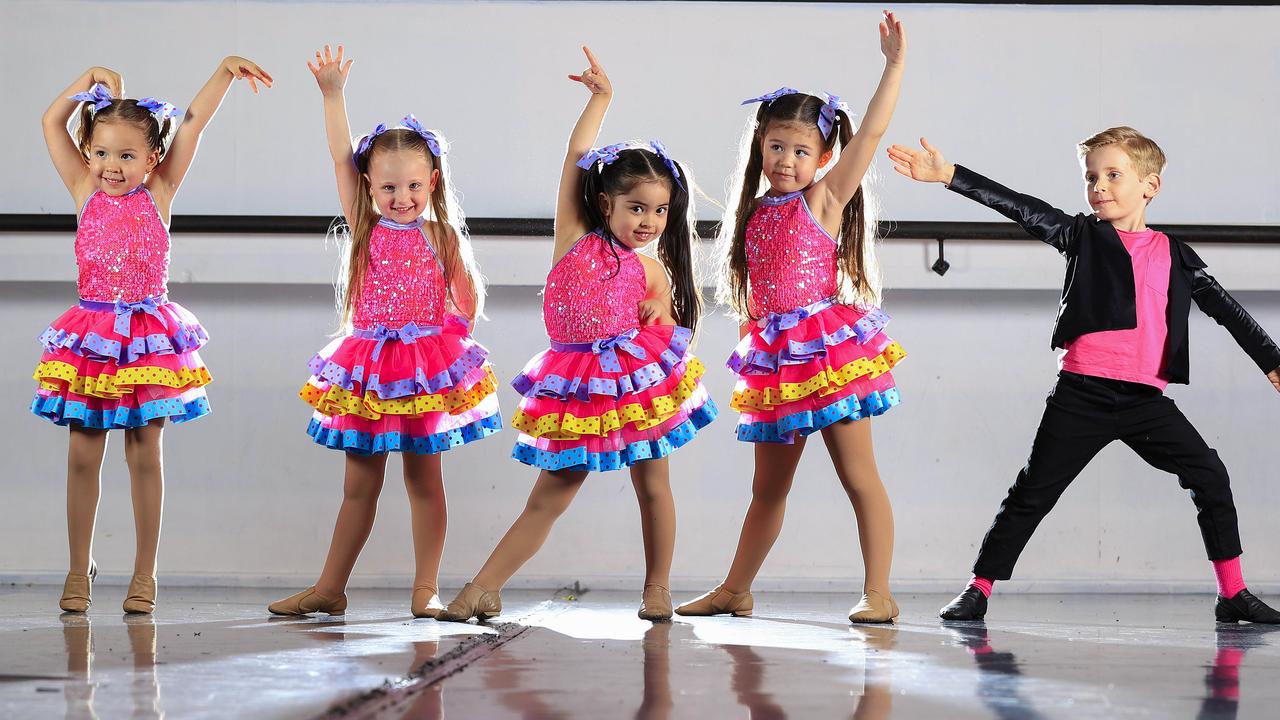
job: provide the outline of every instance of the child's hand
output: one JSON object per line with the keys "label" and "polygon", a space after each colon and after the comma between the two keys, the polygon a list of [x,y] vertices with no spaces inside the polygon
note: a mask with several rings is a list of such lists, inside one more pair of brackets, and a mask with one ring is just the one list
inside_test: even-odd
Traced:
{"label": "child's hand", "polygon": [[901,22],[897,20],[894,13],[886,10],[884,14],[884,21],[879,24],[880,43],[882,52],[888,64],[902,64],[905,58],[906,44],[905,32]]}
{"label": "child's hand", "polygon": [[579,75],[568,75],[568,79],[581,83],[594,94],[611,95],[612,89],[610,81],[592,52],[584,45],[583,50],[589,62],[589,67]]}
{"label": "child's hand", "polygon": [[307,66],[315,77],[322,93],[326,95],[342,92],[351,66],[354,61],[348,58],[344,63],[344,47],[340,44],[337,48],[337,54],[334,56],[329,45],[325,45],[323,56],[319,50],[315,52],[316,59],[314,64],[309,60]]}
{"label": "child's hand", "polygon": [[638,306],[638,315],[641,326],[645,326],[667,324],[662,322],[666,312],[665,303],[657,299],[648,299],[640,302]]}
{"label": "child's hand", "polygon": [[1268,379],[1279,392],[1280,390],[1280,366],[1267,375]]}
{"label": "child's hand", "polygon": [[88,73],[90,77],[91,84],[99,83],[105,86],[110,92],[113,97],[118,98],[123,96],[123,81],[120,74],[105,67],[96,66],[89,69]]}
{"label": "child's hand", "polygon": [[923,136],[920,140],[923,151],[895,144],[887,148],[888,155],[895,164],[894,169],[901,174],[921,182],[941,182],[948,185],[953,178],[955,167],[947,162],[939,150],[930,145]]}
{"label": "child's hand", "polygon": [[273,86],[273,77],[251,60],[238,56],[229,56],[222,61],[222,68],[231,73],[235,79],[248,79],[251,88],[255,94],[259,94],[258,81],[268,88]]}

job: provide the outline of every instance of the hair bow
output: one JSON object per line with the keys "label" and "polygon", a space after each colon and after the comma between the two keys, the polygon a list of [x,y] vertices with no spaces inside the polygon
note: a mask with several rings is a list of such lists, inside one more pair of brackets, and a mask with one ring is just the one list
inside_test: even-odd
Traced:
{"label": "hair bow", "polygon": [[374,139],[388,130],[386,123],[379,123],[372,132],[364,136],[360,141],[354,154],[355,157],[358,158],[366,153],[369,149]]}
{"label": "hair bow", "polygon": [[100,83],[95,83],[89,91],[77,93],[67,98],[75,101],[93,103],[93,108],[95,112],[107,107],[115,99],[107,88]]}
{"label": "hair bow", "polygon": [[423,138],[427,144],[430,151],[436,157],[441,157],[444,153],[437,135],[432,131],[422,126],[413,113],[405,116],[401,121],[404,127],[414,132]]}
{"label": "hair bow", "polygon": [[617,160],[620,152],[631,146],[627,143],[617,143],[588,150],[576,164],[580,169],[589,170],[598,162],[602,165],[609,165]]}
{"label": "hair bow", "polygon": [[770,93],[742,101],[741,106],[758,102],[763,103],[771,102],[783,96],[794,94],[799,94],[798,90],[788,87],[782,87]]}
{"label": "hair bow", "polygon": [[824,138],[829,140],[836,121],[838,118],[837,111],[842,111],[847,114],[849,110],[848,104],[840,100],[839,96],[825,92],[826,102],[820,110],[820,115],[818,121],[819,128]]}
{"label": "hair bow", "polygon": [[687,190],[682,182],[680,173],[676,163],[669,155],[665,146],[659,139],[652,139],[648,145],[666,165],[672,173],[676,183],[683,190]]}
{"label": "hair bow", "polygon": [[156,118],[160,122],[167,118],[181,114],[180,110],[170,103],[153,97],[146,97],[136,101],[137,105],[151,112]]}

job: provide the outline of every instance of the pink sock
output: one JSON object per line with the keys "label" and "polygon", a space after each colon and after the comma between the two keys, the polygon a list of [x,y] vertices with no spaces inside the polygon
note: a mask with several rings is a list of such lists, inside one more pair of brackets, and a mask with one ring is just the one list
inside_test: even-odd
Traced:
{"label": "pink sock", "polygon": [[1238,555],[1237,557],[1225,560],[1213,560],[1212,563],[1217,582],[1219,594],[1228,599],[1232,598],[1246,587],[1243,577]]}
{"label": "pink sock", "polygon": [[980,577],[974,575],[966,587],[974,587],[980,590],[984,596],[989,598],[992,595],[994,580]]}

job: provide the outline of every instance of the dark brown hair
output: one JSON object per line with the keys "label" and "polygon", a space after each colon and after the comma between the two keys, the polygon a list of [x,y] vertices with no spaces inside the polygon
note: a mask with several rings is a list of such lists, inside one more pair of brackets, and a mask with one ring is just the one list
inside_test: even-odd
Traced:
{"label": "dark brown hair", "polygon": [[80,120],[77,138],[77,144],[82,155],[87,159],[90,155],[93,131],[96,125],[103,122],[119,122],[132,124],[143,133],[149,151],[158,152],[158,159],[162,160],[166,150],[166,144],[174,126],[173,118],[169,118],[159,121],[151,111],[139,105],[135,99],[113,99],[110,104],[99,110],[94,110],[92,101],[83,103],[80,110]]}

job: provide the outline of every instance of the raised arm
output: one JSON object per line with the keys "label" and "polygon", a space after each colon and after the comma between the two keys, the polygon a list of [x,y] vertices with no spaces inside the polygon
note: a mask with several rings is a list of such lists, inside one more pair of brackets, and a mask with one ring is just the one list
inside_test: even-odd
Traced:
{"label": "raised arm", "polygon": [[1014,191],[962,166],[948,163],[939,150],[922,137],[920,150],[895,144],[888,148],[887,152],[899,174],[921,182],[940,182],[951,190],[990,207],[1021,226],[1031,235],[1067,255],[1074,254],[1076,241],[1083,216],[1072,216],[1035,197]]}
{"label": "raised arm", "polygon": [[883,20],[879,25],[881,49],[885,57],[885,66],[878,86],[868,105],[861,124],[847,145],[842,149],[839,161],[805,196],[815,214],[828,226],[838,225],[838,217],[857,191],[888,127],[897,103],[903,73],[906,48],[905,29],[893,13],[886,11]]}
{"label": "raised arm", "polygon": [[88,91],[97,83],[101,83],[109,92],[112,97],[120,97],[123,92],[123,81],[118,73],[103,67],[91,67],[62,91],[57,96],[42,117],[43,134],[54,166],[64,184],[70,192],[78,209],[93,189],[87,163],[70,131],[69,124],[79,102],[68,99],[71,95]]}
{"label": "raised arm", "polygon": [[345,86],[353,60],[344,58],[344,47],[339,43],[335,56],[329,45],[324,45],[323,54],[316,50],[314,62],[308,61],[307,66],[315,78],[323,97],[323,109],[328,145],[334,165],[335,178],[343,214],[348,221],[352,221],[352,210],[357,191],[357,170],[353,154],[352,135],[345,105]]}
{"label": "raised arm", "polygon": [[557,260],[567,252],[574,242],[589,230],[581,205],[583,174],[577,163],[595,143],[612,96],[612,86],[606,74],[589,48],[582,47],[590,66],[579,75],[568,75],[569,79],[580,83],[590,91],[591,95],[573,129],[569,139],[559,185],[555,217],[555,246],[553,260]]}
{"label": "raised arm", "polygon": [[169,205],[176,194],[195,156],[202,134],[216,113],[232,83],[237,79],[248,79],[254,94],[258,93],[258,81],[271,88],[273,81],[270,75],[250,60],[237,56],[228,56],[222,60],[210,78],[191,101],[170,147],[163,160],[148,180],[147,185],[154,196],[163,216],[167,216]]}

